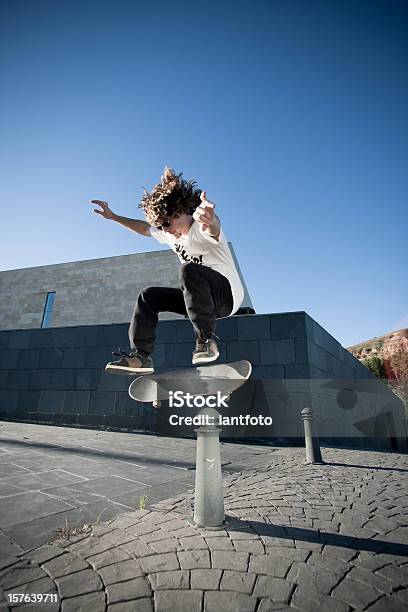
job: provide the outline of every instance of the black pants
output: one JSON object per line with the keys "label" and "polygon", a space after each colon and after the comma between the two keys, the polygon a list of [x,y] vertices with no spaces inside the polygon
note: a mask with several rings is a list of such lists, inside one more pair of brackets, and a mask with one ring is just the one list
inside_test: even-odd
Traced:
{"label": "black pants", "polygon": [[164,287],[150,287],[142,290],[137,300],[129,330],[130,348],[142,350],[149,354],[154,351],[155,331],[158,321],[159,312],[172,312],[188,316],[197,335],[201,334],[208,338],[215,330],[216,318],[225,317],[231,313],[233,306],[233,300],[230,283],[222,274],[206,266],[193,263],[184,263],[180,269],[180,288]]}

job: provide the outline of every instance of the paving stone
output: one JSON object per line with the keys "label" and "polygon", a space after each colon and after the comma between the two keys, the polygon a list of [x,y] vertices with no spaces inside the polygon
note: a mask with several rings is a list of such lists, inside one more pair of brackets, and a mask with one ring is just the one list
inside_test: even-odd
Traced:
{"label": "paving stone", "polygon": [[284,547],[265,547],[265,554],[271,555],[277,557],[283,557],[288,559],[300,561],[305,562],[309,557],[312,553],[310,551],[303,549],[299,549]]}
{"label": "paving stone", "polygon": [[105,585],[130,580],[138,577],[143,576],[143,572],[138,561],[131,559],[115,563],[114,564],[99,568],[98,572],[102,579]]}
{"label": "paving stone", "polygon": [[333,573],[329,570],[319,565],[308,565],[300,563],[294,563],[287,576],[287,579],[298,584],[307,584],[312,589],[323,593],[329,595],[331,591],[339,582],[339,576]]}
{"label": "paving stone", "polygon": [[84,542],[91,536],[88,534],[83,534],[66,538],[67,537],[63,537],[52,540],[52,545],[58,547],[65,549],[70,550],[75,546],[79,545],[79,543]]}
{"label": "paving stone", "polygon": [[204,538],[198,535],[193,536],[185,537],[180,538],[180,542],[182,546],[185,550],[190,550],[205,549],[209,548]]}
{"label": "paving stone", "polygon": [[291,599],[291,606],[293,605],[296,609],[299,608],[308,612],[315,612],[319,610],[334,612],[349,612],[349,606],[345,603],[316,590],[312,590],[309,585],[298,585],[295,590]]}
{"label": "paving stone", "polygon": [[[258,532],[251,522],[246,522],[236,518],[228,517],[226,530],[229,537],[239,537],[243,538],[247,537],[252,538],[258,536]],[[262,525],[262,530],[266,530],[266,532],[275,532],[276,528],[272,525]]]}
{"label": "paving stone", "polygon": [[295,586],[294,584],[281,578],[278,578],[262,575],[257,577],[257,578],[253,592],[254,597],[270,598],[278,602],[288,603]]}
{"label": "paving stone", "polygon": [[278,546],[281,547],[293,548],[295,547],[294,540],[290,538],[284,537],[280,537],[266,536],[262,535],[261,538],[265,546],[272,547]]}
{"label": "paving stone", "polygon": [[160,525],[167,521],[171,521],[174,516],[173,514],[169,513],[165,516],[162,512],[156,511],[151,511],[146,515],[141,518],[141,524],[145,525],[145,526],[149,527],[153,525]]}
{"label": "paving stone", "polygon": [[154,593],[154,606],[155,612],[171,612],[188,610],[188,612],[201,612],[202,606],[203,592],[199,590],[159,590]]}
{"label": "paving stone", "polygon": [[3,559],[0,559],[0,572],[1,572],[12,566],[13,566],[20,561],[20,557],[11,556],[9,556]]}
{"label": "paving stone", "polygon": [[146,510],[136,510],[136,511],[119,516],[109,523],[109,527],[113,529],[127,529],[127,528],[140,523],[141,518],[150,512]]}
{"label": "paving stone", "polygon": [[259,539],[259,535],[253,531],[252,530],[250,531],[228,531],[228,533],[232,541],[239,540],[257,540]]}
{"label": "paving stone", "polygon": [[166,531],[160,528],[158,530],[156,527],[156,530],[152,532],[138,536],[142,539],[142,541],[148,544],[150,543],[150,542],[163,540],[168,538],[168,535]]}
{"label": "paving stone", "polygon": [[359,610],[361,610],[367,607],[381,596],[381,592],[368,585],[351,579],[346,576],[337,587],[334,588],[331,595],[336,598]]}
{"label": "paving stone", "polygon": [[383,567],[390,563],[385,559],[385,555],[375,555],[366,551],[361,551],[356,559],[351,562],[357,567],[363,567],[369,570],[374,571]]}
{"label": "paving stone", "polygon": [[132,534],[136,537],[143,537],[155,532],[159,532],[160,530],[159,526],[154,523],[150,524],[146,524],[142,522],[131,526],[127,527],[127,532]]}
{"label": "paving stone", "polygon": [[138,558],[151,555],[155,553],[154,549],[140,540],[136,539],[121,546],[121,548],[130,554]]}
{"label": "paving stone", "polygon": [[374,516],[376,517],[370,519],[366,524],[365,527],[378,533],[385,534],[390,531],[398,527],[398,523],[396,521],[379,516]]}
{"label": "paving stone", "polygon": [[40,565],[65,553],[60,547],[49,545],[45,545],[33,551],[26,553],[25,558],[38,562]]}
{"label": "paving stone", "polygon": [[206,539],[215,537],[218,538],[222,537],[225,538],[229,538],[228,532],[224,529],[215,529],[213,530],[200,527],[198,527],[193,529],[195,533],[196,532],[198,531],[202,537],[206,538]]}
{"label": "paving stone", "polygon": [[153,612],[153,604],[151,598],[140,598],[135,601],[131,601],[123,602],[112,604],[108,606],[108,612]]}
{"label": "paving stone", "polygon": [[44,563],[42,567],[52,578],[55,578],[73,573],[81,570],[88,569],[89,565],[79,557],[70,552],[66,552],[61,556],[56,557]]}
{"label": "paving stone", "polygon": [[169,521],[168,521],[164,524],[164,528],[167,534],[174,531],[184,528],[188,526],[186,520],[185,520],[178,518],[174,518]]}
{"label": "paving stone", "polygon": [[396,593],[390,596],[384,596],[377,600],[373,605],[369,607],[369,612],[403,612],[407,609],[403,606],[403,602],[398,598],[398,594]]}
{"label": "paving stone", "polygon": [[102,538],[97,537],[89,537],[79,542],[72,544],[68,546],[69,550],[85,559],[89,557],[99,553],[104,552],[115,547],[115,545],[110,541],[105,540]]}
{"label": "paving stone", "polygon": [[237,501],[226,501],[225,504],[228,511],[238,511],[249,509],[253,509],[254,505],[252,501],[239,500]]}
{"label": "paving stone", "polygon": [[402,526],[398,527],[388,534],[390,537],[390,535],[395,536],[395,541],[400,542],[406,544],[408,544],[408,528],[407,524]]}
{"label": "paving stone", "polygon": [[321,567],[329,571],[339,577],[339,578],[345,575],[350,569],[351,565],[344,560],[329,556],[329,557],[317,552],[312,552],[307,559],[307,565],[310,566],[314,565],[318,567]]}
{"label": "paving stone", "polygon": [[333,557],[337,559],[341,559],[345,561],[351,561],[352,559],[357,557],[357,551],[346,547],[328,545],[326,544],[322,552],[322,557]]}
{"label": "paving stone", "polygon": [[107,600],[109,605],[117,602],[137,600],[137,599],[151,596],[150,586],[144,577],[140,577],[132,580],[108,585],[106,588]]}
{"label": "paving stone", "polygon": [[221,580],[220,587],[221,590],[231,591],[244,593],[251,594],[253,589],[253,588],[257,575],[249,572],[240,572],[228,570],[225,570]]}
{"label": "paving stone", "polygon": [[101,580],[94,570],[84,570],[67,576],[57,577],[55,581],[57,584],[59,593],[62,598],[67,598],[92,592],[101,590],[103,587]]}
{"label": "paving stone", "polygon": [[248,553],[243,553],[224,551],[220,551],[216,550],[211,552],[212,560],[212,567],[218,569],[227,569],[241,571],[247,571],[248,565],[248,561],[249,557]]}
{"label": "paving stone", "polygon": [[242,593],[228,592],[229,591],[222,592],[208,591],[204,593],[204,612],[218,612],[221,610],[224,612],[254,612],[257,604],[257,599],[246,594]]}
{"label": "paving stone", "polygon": [[135,535],[131,533],[117,529],[108,533],[103,536],[106,541],[111,542],[116,545],[126,544],[136,539]]}
{"label": "paving stone", "polygon": [[175,570],[180,568],[178,559],[176,553],[172,552],[168,553],[164,553],[142,558],[139,561],[143,569],[146,573]]}
{"label": "paving stone", "polygon": [[324,520],[331,521],[333,517],[333,512],[328,512],[320,511],[317,509],[312,509],[306,508],[305,511],[305,515],[307,518],[319,520]]}
{"label": "paving stone", "polygon": [[56,593],[56,586],[54,582],[48,577],[41,579],[20,585],[9,590],[5,591],[6,595],[15,592],[27,594],[38,593]]}
{"label": "paving stone", "polygon": [[251,555],[249,566],[249,571],[258,574],[264,574],[275,577],[285,578],[292,564],[292,559],[280,558],[274,555],[263,554],[265,555]]}
{"label": "paving stone", "polygon": [[262,598],[257,609],[257,612],[293,612],[293,608],[282,603],[277,603],[268,598]]}
{"label": "paving stone", "polygon": [[265,551],[265,549],[261,541],[262,540],[235,540],[233,544],[234,548],[237,552],[245,552],[259,554],[263,554]]}
{"label": "paving stone", "polygon": [[92,556],[87,558],[87,562],[95,569],[98,569],[107,566],[111,565],[118,562],[130,559],[130,555],[124,550],[120,548],[115,548]]}
{"label": "paving stone", "polygon": [[[62,612],[105,612],[106,607],[105,598],[105,594],[101,591],[66,599],[62,600]],[[44,610],[48,610],[47,606]]]}
{"label": "paving stone", "polygon": [[191,588],[197,590],[201,589],[206,590],[218,590],[222,573],[222,570],[212,569],[194,569],[190,571],[190,575]]}
{"label": "paving stone", "polygon": [[5,604],[7,603],[7,599],[5,594],[3,590],[0,587],[0,606],[1,604]]}
{"label": "paving stone", "polygon": [[102,536],[115,531],[118,529],[113,526],[113,523],[109,523],[108,525],[102,524],[100,524],[92,526],[92,532],[93,536]]}
{"label": "paving stone", "polygon": [[399,586],[408,586],[408,568],[401,567],[397,567],[394,565],[388,565],[376,571],[375,574],[383,577],[388,579],[393,583],[394,587]]}
{"label": "paving stone", "polygon": [[[206,539],[207,546],[212,550],[222,550],[233,551],[234,549],[232,542],[228,537],[215,537]],[[247,542],[247,540],[240,540],[237,542]],[[252,542],[254,542],[251,540],[248,542]]]}
{"label": "paving stone", "polygon": [[313,527],[314,529],[318,529],[322,532],[338,533],[340,526],[340,522],[331,520],[332,521],[328,521],[317,519],[313,519]]}
{"label": "paving stone", "polygon": [[194,550],[190,551],[182,551],[176,552],[182,569],[202,569],[211,568],[210,555],[209,550]]}
{"label": "paving stone", "polygon": [[20,564],[5,571],[0,577],[0,585],[4,591],[9,590],[20,585],[35,581],[42,578],[46,578],[47,574],[43,570],[38,567],[31,567],[26,563],[24,564]]}
{"label": "paving stone", "polygon": [[[29,612],[60,612],[60,604],[50,603],[48,602],[45,606],[43,603],[37,604],[30,604],[29,606],[26,604],[15,606],[13,606],[12,611],[15,612],[21,612],[29,610]],[[3,612],[10,610],[8,606],[4,609],[0,603],[0,610]]]}
{"label": "paving stone", "polygon": [[158,553],[162,553],[180,550],[181,546],[176,538],[170,538],[162,540],[150,542],[149,546],[154,552]]}
{"label": "paving stone", "polygon": [[380,591],[387,594],[392,592],[393,588],[392,582],[388,579],[383,577],[377,573],[375,573],[363,567],[353,567],[347,576],[354,580],[367,584]]}
{"label": "paving stone", "polygon": [[297,549],[302,549],[310,551],[317,551],[321,552],[323,548],[323,544],[319,542],[310,541],[296,540],[295,545]]}
{"label": "paving stone", "polygon": [[153,590],[174,589],[188,589],[190,585],[189,574],[189,570],[174,570],[170,571],[156,572],[149,574],[149,579],[151,583]]}
{"label": "paving stone", "polygon": [[408,604],[408,589],[406,588],[402,588],[404,589],[400,589],[395,592],[395,596],[401,601],[405,603],[403,604]]}
{"label": "paving stone", "polygon": [[[171,536],[174,537],[179,538],[198,535],[197,534],[197,530],[191,526],[187,526],[180,529],[175,530],[171,531]],[[215,533],[217,532],[213,532],[211,533]]]}

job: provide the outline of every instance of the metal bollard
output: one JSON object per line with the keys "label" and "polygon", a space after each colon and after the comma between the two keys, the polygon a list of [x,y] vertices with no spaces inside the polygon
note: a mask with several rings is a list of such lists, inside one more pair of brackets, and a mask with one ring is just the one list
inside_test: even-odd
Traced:
{"label": "metal bollard", "polygon": [[[221,428],[213,424],[200,426],[197,430],[197,444],[194,517],[189,522],[195,526],[217,529],[222,528],[225,523],[224,498],[222,479],[219,436]],[[197,414],[208,415],[214,422],[218,422],[219,414],[215,409],[207,408]]]}
{"label": "metal bollard", "polygon": [[320,448],[319,441],[317,436],[313,435],[313,415],[311,407],[305,407],[301,412],[302,418],[304,422],[304,431],[306,451],[306,458],[305,462],[312,464],[323,463]]}

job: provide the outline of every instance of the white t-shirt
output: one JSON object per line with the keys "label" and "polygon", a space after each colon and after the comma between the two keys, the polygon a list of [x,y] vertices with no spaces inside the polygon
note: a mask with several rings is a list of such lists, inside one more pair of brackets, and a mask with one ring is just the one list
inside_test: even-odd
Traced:
{"label": "white t-shirt", "polygon": [[230,250],[225,236],[221,227],[221,229],[218,241],[201,230],[200,225],[194,220],[188,233],[178,238],[169,233],[151,226],[150,229],[151,235],[160,242],[169,244],[178,256],[181,263],[191,262],[204,265],[215,270],[227,278],[230,283],[233,299],[233,307],[231,315],[235,313],[241,305],[244,297],[244,290]]}

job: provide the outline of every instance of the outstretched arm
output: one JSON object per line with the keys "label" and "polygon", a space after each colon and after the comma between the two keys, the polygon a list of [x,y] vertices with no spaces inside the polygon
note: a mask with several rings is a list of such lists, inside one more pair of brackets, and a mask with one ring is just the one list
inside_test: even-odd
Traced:
{"label": "outstretched arm", "polygon": [[107,202],[99,200],[91,200],[90,203],[96,205],[100,207],[99,209],[94,209],[94,212],[102,216],[103,218],[113,220],[127,228],[140,234],[146,236],[151,236],[150,230],[150,226],[147,222],[143,221],[120,216],[114,213],[109,207]]}
{"label": "outstretched arm", "polygon": [[215,204],[207,199],[205,190],[200,194],[201,204],[197,208],[192,217],[200,224],[202,231],[218,241],[219,238],[221,226],[219,217],[214,213]]}

